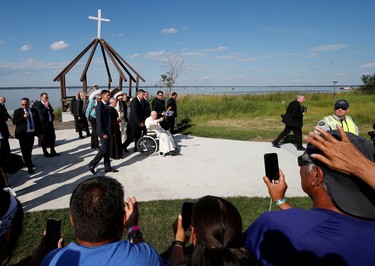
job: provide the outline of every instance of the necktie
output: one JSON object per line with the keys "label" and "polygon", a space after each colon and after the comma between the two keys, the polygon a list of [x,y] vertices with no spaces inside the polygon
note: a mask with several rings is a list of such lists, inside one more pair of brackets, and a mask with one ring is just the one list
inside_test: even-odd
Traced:
{"label": "necktie", "polygon": [[30,109],[26,112],[28,112],[28,121],[30,130],[33,130],[33,122],[32,122]]}

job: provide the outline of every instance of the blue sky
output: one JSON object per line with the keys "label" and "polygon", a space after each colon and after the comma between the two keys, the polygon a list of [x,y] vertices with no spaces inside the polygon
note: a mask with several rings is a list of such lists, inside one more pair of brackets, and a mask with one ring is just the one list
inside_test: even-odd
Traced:
{"label": "blue sky", "polygon": [[[14,0],[1,2],[0,17],[0,87],[11,86],[60,86],[52,79],[97,36],[97,21],[89,20],[87,16],[97,16],[98,9],[102,9],[102,17],[111,19],[109,23],[103,22],[101,36],[147,81],[140,85],[153,86],[158,82],[161,74],[166,71],[162,64],[172,55],[184,58],[184,69],[177,81],[177,85],[223,86],[314,85],[332,85],[332,81],[337,80],[339,84],[361,84],[361,75],[375,73],[375,0],[341,1],[318,0],[312,1],[291,0],[287,1],[219,0],[215,1],[205,0],[139,0],[135,1],[91,0],[60,1],[48,0]],[[107,79],[100,50],[98,49],[88,72],[88,84],[106,85]],[[67,74],[67,86],[81,85],[79,80],[88,56],[88,54]],[[113,87],[118,85],[118,73],[112,68]]]}

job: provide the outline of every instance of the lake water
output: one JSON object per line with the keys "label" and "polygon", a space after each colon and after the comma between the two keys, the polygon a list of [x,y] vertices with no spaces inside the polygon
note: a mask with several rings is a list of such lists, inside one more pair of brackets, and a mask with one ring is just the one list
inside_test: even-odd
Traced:
{"label": "lake water", "polygon": [[[317,93],[326,93],[335,91],[333,86],[177,86],[172,88],[172,91],[176,91],[179,95],[194,94],[230,94],[234,95],[243,94],[258,94],[276,92]],[[60,87],[46,87],[42,88],[26,87],[0,87],[0,96],[4,96],[6,99],[6,105],[9,112],[11,112],[20,107],[20,99],[27,96],[31,102],[39,100],[41,91],[49,94],[49,99],[54,109],[61,107],[61,92]],[[164,88],[149,86],[150,87],[142,86],[140,88],[148,91],[151,97],[155,96],[157,91],[162,90],[166,94],[166,89]],[[76,91],[82,91],[82,87],[68,87],[66,93],[67,96],[74,96]],[[336,86],[336,92],[340,92],[339,86]],[[123,92],[127,92],[128,88],[123,88]],[[133,88],[133,96],[134,92],[135,88]]]}

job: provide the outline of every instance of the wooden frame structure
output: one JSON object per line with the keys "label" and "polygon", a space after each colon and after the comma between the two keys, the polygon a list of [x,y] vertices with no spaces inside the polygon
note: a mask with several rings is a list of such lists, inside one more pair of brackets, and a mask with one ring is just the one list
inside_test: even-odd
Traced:
{"label": "wooden frame structure", "polygon": [[[118,89],[122,91],[122,87],[123,83],[129,81],[128,94],[131,98],[132,92],[133,81],[137,92],[139,88],[139,84],[140,80],[145,82],[144,78],[131,67],[130,64],[123,59],[104,39],[100,38],[96,38],[69,64],[53,79],[54,82],[59,81],[61,90],[61,101],[62,111],[67,111],[70,101],[74,96],[66,96],[66,81],[65,76],[82,57],[92,48],[87,62],[80,79],[82,83],[83,88],[83,92],[87,92],[87,72],[98,45],[100,45],[103,58],[105,65],[108,78],[108,89],[111,89],[112,77],[109,68],[106,53],[117,70],[119,74],[119,80]],[[128,79],[124,73],[123,69],[128,76]]]}

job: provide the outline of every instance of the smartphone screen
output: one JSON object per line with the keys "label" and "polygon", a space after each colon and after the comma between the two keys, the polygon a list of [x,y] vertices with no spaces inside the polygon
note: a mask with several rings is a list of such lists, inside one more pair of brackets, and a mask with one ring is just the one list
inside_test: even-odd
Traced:
{"label": "smartphone screen", "polygon": [[268,154],[264,154],[265,172],[266,177],[267,176],[270,181],[279,179],[279,171],[278,158],[277,153],[266,153]]}
{"label": "smartphone screen", "polygon": [[182,220],[182,224],[185,231],[187,231],[190,227],[191,223],[192,209],[194,205],[194,203],[192,202],[183,202],[182,205],[181,212]]}
{"label": "smartphone screen", "polygon": [[45,243],[45,247],[46,253],[50,252],[52,250],[57,248],[58,242],[61,236],[61,221],[57,219],[48,218],[46,222],[46,230]]}

